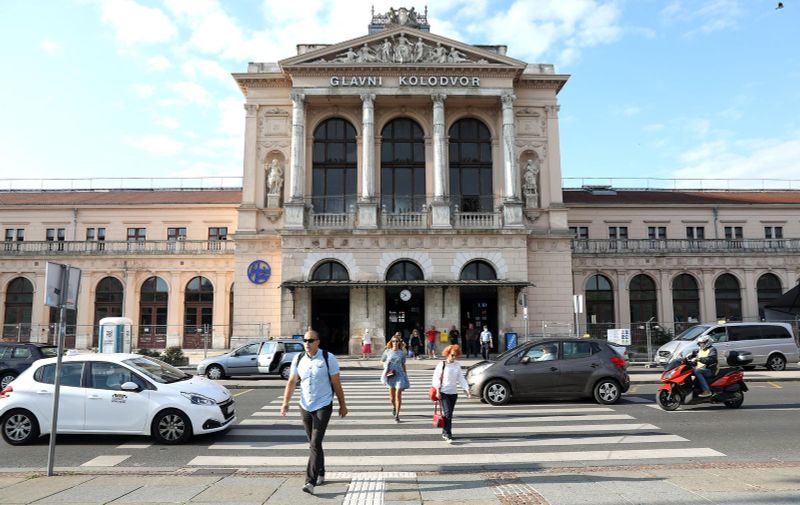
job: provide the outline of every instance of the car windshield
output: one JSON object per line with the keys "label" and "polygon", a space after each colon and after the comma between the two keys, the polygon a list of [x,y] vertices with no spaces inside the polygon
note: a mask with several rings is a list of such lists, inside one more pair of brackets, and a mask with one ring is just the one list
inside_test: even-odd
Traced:
{"label": "car windshield", "polygon": [[193,376],[185,373],[174,367],[155,358],[143,356],[122,361],[124,363],[157,382],[167,384],[190,379]]}
{"label": "car windshield", "polygon": [[698,325],[690,328],[686,330],[677,337],[676,336],[676,340],[687,341],[692,341],[701,334],[711,327],[707,325]]}
{"label": "car windshield", "polygon": [[40,347],[40,350],[43,356],[47,358],[54,357],[56,357],[58,348],[56,347]]}
{"label": "car windshield", "polygon": [[499,360],[497,361],[502,360],[507,358],[512,355],[512,354],[521,350],[521,346],[519,347],[513,348],[508,350],[492,359],[490,359],[490,361]]}

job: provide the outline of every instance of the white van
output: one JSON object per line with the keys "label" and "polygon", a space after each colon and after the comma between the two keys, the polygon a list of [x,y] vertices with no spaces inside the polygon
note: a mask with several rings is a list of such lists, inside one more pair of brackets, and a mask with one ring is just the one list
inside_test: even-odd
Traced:
{"label": "white van", "polygon": [[787,362],[796,363],[800,360],[800,354],[790,323],[764,322],[762,323],[734,323],[697,325],[689,328],[673,340],[660,347],[656,355],[656,362],[664,367],[672,360],[691,353],[698,348],[696,341],[700,336],[707,335],[712,339],[721,359],[725,357],[730,350],[749,351],[753,356],[753,365],[761,365],[770,370],[777,371],[784,370]]}

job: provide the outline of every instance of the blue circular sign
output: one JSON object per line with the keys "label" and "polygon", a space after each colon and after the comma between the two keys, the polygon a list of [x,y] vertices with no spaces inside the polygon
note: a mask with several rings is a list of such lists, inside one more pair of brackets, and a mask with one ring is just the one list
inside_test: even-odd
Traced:
{"label": "blue circular sign", "polygon": [[247,275],[250,281],[255,284],[263,284],[268,281],[271,275],[271,267],[266,261],[260,260],[255,260],[248,266]]}

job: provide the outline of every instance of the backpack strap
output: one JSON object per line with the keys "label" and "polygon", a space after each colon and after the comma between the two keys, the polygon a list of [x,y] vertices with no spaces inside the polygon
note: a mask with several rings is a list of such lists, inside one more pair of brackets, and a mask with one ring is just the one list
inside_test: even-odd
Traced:
{"label": "backpack strap", "polygon": [[[328,373],[329,383],[333,392],[333,385],[332,380],[330,375],[329,358],[329,353],[325,350],[321,350],[326,366]],[[305,350],[296,357],[294,364],[296,370],[297,369],[301,360],[305,355]],[[298,375],[298,380],[302,383],[302,378]]]}

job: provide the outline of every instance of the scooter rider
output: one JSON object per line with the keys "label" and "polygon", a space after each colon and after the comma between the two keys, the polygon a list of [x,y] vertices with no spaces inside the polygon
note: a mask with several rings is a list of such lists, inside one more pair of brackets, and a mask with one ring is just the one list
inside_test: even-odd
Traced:
{"label": "scooter rider", "polygon": [[698,382],[702,390],[698,397],[708,397],[712,394],[709,387],[709,380],[715,376],[719,369],[718,358],[718,354],[710,337],[706,335],[699,338],[697,342],[700,348],[695,359],[696,364],[693,374]]}

